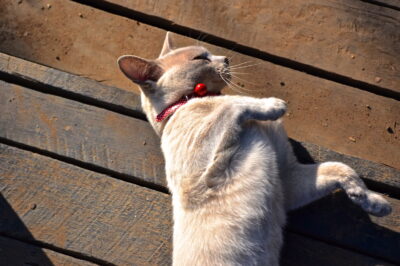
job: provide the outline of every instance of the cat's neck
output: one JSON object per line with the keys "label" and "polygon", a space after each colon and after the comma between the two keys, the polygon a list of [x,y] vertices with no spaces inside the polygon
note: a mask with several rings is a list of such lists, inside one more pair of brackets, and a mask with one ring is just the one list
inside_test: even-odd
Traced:
{"label": "cat's neck", "polygon": [[157,135],[161,137],[165,125],[169,119],[169,117],[160,122],[157,122],[156,119],[158,113],[155,109],[150,100],[144,93],[141,93],[141,102],[142,108],[145,113],[148,120],[157,134]]}

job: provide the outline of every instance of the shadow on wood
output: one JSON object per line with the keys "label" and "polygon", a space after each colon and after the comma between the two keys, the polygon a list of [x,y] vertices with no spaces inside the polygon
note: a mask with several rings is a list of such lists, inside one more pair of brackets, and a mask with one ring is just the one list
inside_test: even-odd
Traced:
{"label": "shadow on wood", "polygon": [[[359,207],[352,203],[347,197],[344,192],[340,191],[295,211],[289,212],[288,226],[290,230],[306,236],[317,236],[318,240],[326,241],[337,245],[344,248],[349,248],[370,256],[375,257],[388,259],[393,263],[400,263],[400,253],[394,252],[394,248],[399,245],[400,237],[400,233],[396,231],[400,226],[394,210],[391,215],[381,218],[370,216]],[[386,219],[387,227],[380,226],[374,222],[378,219]]]}
{"label": "shadow on wood", "polygon": [[293,139],[289,139],[289,141],[293,149],[295,155],[300,163],[305,164],[315,163],[314,159],[313,158],[305,147],[299,142]]}
{"label": "shadow on wood", "polygon": [[[54,265],[43,251],[41,248],[35,247],[25,243],[9,239],[7,236],[0,238],[0,265],[34,265],[49,266]],[[1,230],[0,234],[3,236],[5,232],[18,232],[17,234],[11,237],[22,238],[34,241],[35,239],[10,205],[3,196],[4,195],[0,194],[0,209],[1,217],[0,221],[1,225]],[[27,211],[33,211],[36,205],[32,204]]]}

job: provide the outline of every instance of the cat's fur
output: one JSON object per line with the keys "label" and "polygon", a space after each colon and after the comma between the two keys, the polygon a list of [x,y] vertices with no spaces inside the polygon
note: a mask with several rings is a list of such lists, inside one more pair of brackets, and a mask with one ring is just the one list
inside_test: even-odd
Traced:
{"label": "cat's fur", "polygon": [[282,229],[285,223],[285,212],[300,207],[324,196],[338,188],[343,189],[351,200],[373,215],[382,216],[392,212],[389,203],[381,196],[368,190],[353,169],[344,164],[337,162],[303,165],[297,162],[279,118],[286,112],[286,102],[276,98],[259,99],[240,96],[224,96],[197,98],[191,100],[170,117],[161,122],[156,122],[155,117],[165,108],[185,95],[190,94],[197,83],[205,83],[210,92],[220,92],[225,85],[221,75],[229,78],[229,63],[225,57],[211,55],[204,47],[192,46],[173,50],[168,33],[159,59],[152,61],[133,56],[123,56],[118,61],[123,74],[141,86],[142,106],[150,122],[161,139],[165,159],[168,187],[172,193],[174,218],[173,249],[173,265],[278,265],[280,249],[282,245]]}

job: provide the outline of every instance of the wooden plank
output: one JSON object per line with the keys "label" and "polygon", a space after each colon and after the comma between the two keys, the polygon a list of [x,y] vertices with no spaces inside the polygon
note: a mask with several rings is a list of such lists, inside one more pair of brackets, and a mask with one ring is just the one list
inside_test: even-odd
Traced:
{"label": "wooden plank", "polygon": [[339,192],[309,205],[308,206],[290,213],[287,227],[291,230],[295,232],[316,237],[340,245],[341,247],[348,248],[367,254],[387,259],[396,264],[400,264],[400,253],[393,251],[399,246],[400,240],[400,200],[387,197],[387,200],[392,204],[393,210],[392,214],[386,217],[378,218],[367,214],[358,207],[350,202],[344,192]]}
{"label": "wooden plank", "polygon": [[35,239],[69,251],[82,253],[118,265],[130,265],[134,263],[138,265],[170,265],[171,241],[172,232],[171,227],[171,204],[169,195],[155,191],[89,171],[52,159],[6,146],[0,144],[0,171],[2,175],[0,182],[2,218],[0,225],[0,233],[12,237],[29,240]]}
{"label": "wooden plank", "polygon": [[[245,93],[260,97],[275,96],[289,101],[289,112],[286,118],[286,127],[290,136],[300,141],[310,142],[343,153],[385,164],[400,169],[400,139],[399,102],[375,95],[266,62],[213,46],[207,46],[212,52],[232,56],[233,64],[250,61],[258,65],[242,72],[261,73],[257,75],[239,76],[248,82],[236,79],[236,82],[241,84]],[[0,51],[12,54],[81,75],[104,81],[104,83],[137,92],[136,87],[120,73],[115,63],[117,57],[123,54],[135,54],[147,58],[154,58],[158,56],[165,34],[163,30],[69,1],[50,1],[25,2],[19,5],[14,1],[2,1],[4,9],[0,10],[4,16],[0,16],[0,24],[5,25],[0,31],[5,39],[0,44]],[[177,45],[185,45],[197,43],[192,39],[174,35]],[[53,6],[49,9],[40,9],[48,3]],[[230,90],[226,90],[227,93],[235,93]],[[83,18],[79,17],[79,13],[83,14]]]}
{"label": "wooden plank", "polygon": [[[119,265],[169,265],[171,249],[171,217],[170,196],[105,176],[43,156],[0,144],[0,171],[2,175],[0,182],[2,217],[0,233],[28,240],[33,239],[72,251],[76,251]],[[332,265],[332,262],[342,262],[346,260],[357,265],[391,265],[385,262],[287,232],[282,261],[284,265],[305,265],[311,261],[318,261],[325,265]]]}
{"label": "wooden plank", "polygon": [[58,253],[48,249],[42,248],[29,244],[23,242],[0,236],[0,265],[33,265],[43,266],[64,265],[74,265],[89,266],[98,265],[82,260],[78,259]]}
{"label": "wooden plank", "polygon": [[284,244],[281,257],[281,265],[284,266],[294,265],[299,266],[322,265],[327,266],[344,266],[346,265],[359,266],[393,265],[393,264],[352,252],[342,248],[332,246],[322,242],[303,237],[297,234],[287,232],[285,236]]}
{"label": "wooden plank", "polygon": [[46,92],[61,93],[65,93],[64,95],[69,95],[78,99],[91,99],[91,104],[100,104],[106,107],[112,105],[116,110],[121,111],[129,110],[135,112],[138,117],[141,111],[140,100],[137,95],[115,87],[105,85],[90,79],[72,74],[52,68],[37,64],[15,57],[0,53],[0,75],[5,79],[12,80],[15,82],[30,82],[35,86],[39,86]]}
{"label": "wooden plank", "polygon": [[[163,158],[160,148],[159,138],[155,134],[147,122],[122,115],[96,107],[27,89],[21,86],[0,81],[0,111],[3,115],[0,124],[0,137],[31,146],[86,163],[115,171],[131,178],[166,187]],[[347,162],[356,167],[360,175],[368,179],[395,187],[400,189],[400,172],[389,167],[338,154],[315,145],[304,143],[309,153],[305,155],[300,153],[300,157],[304,159],[309,155],[317,161],[331,159],[336,159]],[[301,151],[301,147],[296,147],[296,151]]]}
{"label": "wooden plank", "polygon": [[63,156],[75,159],[90,165],[94,165],[120,173],[134,179],[165,186],[164,161],[160,149],[159,139],[147,122],[103,109],[59,97],[38,92],[16,85],[0,81],[0,111],[2,115],[0,123],[0,137],[39,148]]}
{"label": "wooden plank", "polygon": [[[64,156],[95,165],[110,169],[123,174],[135,181],[142,180],[155,183],[160,186],[165,186],[164,172],[162,155],[159,149],[158,137],[153,134],[150,125],[146,122],[114,113],[109,111],[75,102],[70,100],[30,90],[16,85],[0,82],[0,111],[3,115],[0,125],[0,136],[13,141],[26,144]],[[387,243],[399,242],[398,225],[400,219],[382,219],[373,220],[379,226],[394,232]],[[329,241],[331,236],[325,236],[320,232],[308,228],[307,224],[302,224],[302,230],[309,231],[310,235]],[[399,171],[393,171],[394,176],[381,178],[380,170],[376,176],[367,175],[377,181],[395,180],[399,178]],[[332,205],[344,206],[342,210],[343,215],[349,211],[350,201],[343,199],[334,202]],[[382,240],[382,236],[378,230],[370,230],[368,236],[378,243]],[[329,218],[324,221],[326,227],[330,227],[336,216],[328,213]],[[397,207],[400,203],[396,200],[392,200],[394,207],[394,218],[400,211]],[[356,222],[365,224],[365,228],[374,227],[368,219]],[[347,241],[347,236],[341,235],[335,241],[340,244]],[[365,239],[363,232],[357,231],[353,238]],[[300,212],[303,220],[311,215],[306,212]],[[377,246],[375,253],[386,255],[385,250],[381,251]],[[325,204],[319,204],[318,209],[325,209]],[[319,217],[313,217],[319,222]],[[354,250],[359,246],[352,246]]]}
{"label": "wooden plank", "polygon": [[383,87],[400,93],[400,76],[398,72],[400,68],[400,48],[398,44],[400,39],[400,12],[361,1],[322,0],[284,0],[248,2],[243,0],[229,1],[212,1],[205,5],[196,1],[186,1],[183,6],[178,0],[158,1],[104,0],[100,2],[116,4],[129,9],[168,20],[173,24],[181,25],[208,33],[247,46],[275,55],[305,64],[315,66],[324,70]]}
{"label": "wooden plank", "polygon": [[342,162],[350,166],[365,179],[370,180],[378,181],[377,176],[379,176],[379,182],[396,188],[400,188],[400,171],[391,167],[386,166],[381,164],[366,160],[338,153],[320,146],[311,143],[303,142],[299,143],[293,140],[291,140],[295,152],[300,162],[305,163],[315,162],[336,161]]}
{"label": "wooden plank", "polygon": [[389,8],[400,11],[400,1],[398,0],[360,0],[363,1],[373,3],[381,6]]}

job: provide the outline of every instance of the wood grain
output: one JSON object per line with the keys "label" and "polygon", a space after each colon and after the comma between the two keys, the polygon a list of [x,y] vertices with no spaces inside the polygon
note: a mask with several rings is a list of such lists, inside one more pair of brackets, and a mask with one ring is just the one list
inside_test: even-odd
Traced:
{"label": "wood grain", "polygon": [[66,93],[62,96],[69,96],[78,99],[92,99],[91,103],[106,106],[113,105],[118,110],[129,110],[137,113],[141,112],[140,99],[137,95],[129,92],[125,90],[99,83],[91,79],[75,75],[53,68],[51,68],[15,57],[0,53],[0,75],[6,79],[11,79],[17,82],[31,82],[31,84],[38,86],[45,92],[62,94],[60,93]]}
{"label": "wood grain", "polygon": [[172,232],[171,227],[171,204],[169,195],[118,180],[52,159],[6,146],[0,144],[0,171],[2,175],[0,182],[2,218],[0,225],[0,233],[21,239],[36,240],[71,251],[81,253],[119,265],[130,265],[134,263],[138,265],[170,265],[171,241]]}
{"label": "wood grain", "polygon": [[[350,166],[365,179],[379,181],[380,183],[388,185],[396,188],[400,188],[400,171],[394,168],[370,161],[342,154],[336,152],[314,144],[305,142],[297,143],[292,140],[292,143],[294,147],[294,150],[297,154],[298,159],[303,163],[309,163],[313,161],[318,162],[333,161],[337,161],[342,162]],[[308,157],[305,153],[308,153],[309,157]]]}
{"label": "wood grain", "polygon": [[386,259],[396,264],[400,264],[400,254],[393,251],[399,246],[400,240],[400,201],[389,197],[385,198],[392,204],[393,212],[388,216],[379,218],[369,215],[353,204],[352,205],[344,192],[337,192],[330,196],[309,205],[301,209],[291,212],[289,216],[287,228],[292,231],[305,235],[316,237],[332,243],[338,244],[341,247],[359,251],[359,252]]}
{"label": "wood grain", "polygon": [[[244,93],[259,97],[277,96],[289,102],[289,112],[285,120],[287,131],[292,138],[326,147],[336,151],[381,163],[400,169],[400,123],[399,119],[400,107],[399,102],[319,78],[214,46],[207,45],[213,53],[232,56],[232,65],[249,61],[256,66],[241,71],[249,74],[239,74],[240,79],[234,79]],[[97,80],[104,84],[115,86],[131,91],[138,91],[137,87],[120,73],[115,61],[121,54],[135,54],[145,58],[154,58],[158,56],[165,34],[163,30],[141,23],[69,1],[39,1],[30,2],[24,1],[18,5],[16,1],[0,1],[4,9],[0,9],[0,25],[5,25],[0,30],[0,34],[4,41],[0,43],[0,51],[4,52]],[[195,44],[196,40],[174,35],[174,40],[178,46],[182,45]],[[50,9],[45,8],[47,3],[52,5]],[[237,93],[227,89],[226,93]],[[92,96],[97,99],[102,96]]]}
{"label": "wood grain", "polygon": [[[95,107],[89,106],[66,99],[34,91],[15,85],[0,82],[0,111],[3,115],[0,126],[0,136],[13,141],[30,145],[81,161],[111,169],[119,173],[125,174],[134,181],[138,179],[164,186],[165,182],[162,157],[159,147],[158,138],[154,135],[148,123],[143,121],[121,115]],[[375,230],[375,224],[380,228],[386,228],[391,240],[386,243],[400,242],[399,227],[399,219],[379,219],[371,221],[366,215],[363,221],[357,220],[357,224],[363,223],[366,231],[356,231],[352,238],[363,240],[366,236],[370,242],[371,238],[378,243],[383,239],[379,230]],[[307,219],[321,220],[316,209],[321,210],[326,209],[330,210],[336,206],[341,207],[339,212],[342,216],[353,212],[351,202],[345,198],[340,198],[328,204],[322,203],[318,204],[314,212],[300,211],[300,221]],[[347,243],[347,236],[340,234],[337,239],[300,222],[296,224],[296,229],[327,241],[333,240],[339,244]],[[335,227],[332,223],[336,218],[336,213],[328,212],[323,222],[325,227],[332,229],[329,233],[334,234],[342,227]],[[368,175],[367,178],[374,178],[378,181],[397,180],[399,171],[392,172],[395,176],[381,178],[380,171],[375,175]],[[384,245],[380,248],[374,247],[376,253],[393,260],[397,259],[397,255],[389,256]],[[349,244],[352,249],[373,253],[368,246],[365,251],[363,246]],[[395,208],[393,217],[397,217],[400,210],[398,210],[399,202],[393,198],[392,202]],[[390,185],[397,184],[391,181]],[[363,233],[368,231],[368,235]]]}
{"label": "wood grain", "polygon": [[38,247],[34,245],[28,244],[23,242],[0,236],[0,265],[5,265],[14,266],[21,265],[56,266],[63,265],[67,266],[68,265],[93,266],[98,264],[91,263],[87,261],[78,259],[61,254],[48,249]]}
{"label": "wood grain", "polygon": [[[2,221],[0,225],[0,233],[21,239],[36,240],[71,251],[76,251],[118,265],[169,265],[171,249],[171,217],[170,196],[99,174],[43,156],[0,144],[0,171],[2,175],[0,182]],[[342,265],[345,260],[357,265],[390,265],[389,263],[288,232],[287,231],[282,260],[284,265],[305,265],[312,261],[319,262],[323,265]]]}
{"label": "wood grain", "polygon": [[[54,153],[108,169],[127,175],[131,178],[135,178],[162,186],[166,185],[163,156],[160,150],[159,138],[154,134],[152,129],[147,122],[122,115],[96,107],[87,105],[67,99],[30,90],[20,86],[0,81],[0,111],[4,114],[0,122],[0,136],[13,141],[26,144]],[[304,159],[309,155],[317,161],[336,160],[343,161],[356,168],[359,174],[368,179],[386,184],[393,187],[400,188],[400,172],[392,168],[371,162],[339,154],[313,144],[304,143],[295,148],[299,152],[303,146],[309,150],[305,153],[299,153],[299,157]]]}
{"label": "wood grain", "polygon": [[185,1],[184,6],[178,0],[156,1],[102,0],[153,16],[161,17],[174,23],[198,30],[247,46],[272,54],[305,64],[314,66],[335,73],[381,86],[385,88],[400,92],[400,76],[398,72],[400,68],[400,48],[398,44],[400,40],[400,12],[361,1],[325,0],[298,0],[250,1],[238,0],[226,2],[221,0],[208,2],[204,4],[197,1]]}
{"label": "wood grain", "polygon": [[37,148],[107,169],[126,175],[131,179],[143,180],[147,182],[165,186],[164,161],[160,149],[159,140],[147,122],[103,109],[63,98],[38,92],[16,85],[0,81],[0,111],[2,115],[0,122],[0,136],[13,141],[33,146]]}
{"label": "wood grain", "polygon": [[362,1],[375,3],[379,5],[385,6],[385,7],[400,11],[400,1],[396,0],[360,0]]}
{"label": "wood grain", "polygon": [[[0,180],[0,188],[7,201],[12,203],[8,218],[15,209],[18,215],[0,224],[1,232],[30,240],[36,239],[68,249],[122,264],[142,263],[168,264],[170,249],[170,213],[168,196],[154,191],[150,198],[136,186],[50,159],[6,147],[0,153],[1,172],[13,177],[12,181]],[[138,110],[138,101],[135,95],[60,71],[7,56],[0,55],[0,73],[36,83],[35,88],[43,92],[63,91],[80,102],[81,96],[98,101],[89,103],[97,107],[34,91],[5,82],[0,82],[0,137],[92,165],[110,169],[135,181],[142,180],[165,187],[163,163],[158,140],[147,123],[105,109],[108,104]],[[249,78],[260,85],[236,81],[243,90],[250,88],[249,94],[262,97],[273,95],[287,99],[296,112],[288,112],[287,124],[290,135],[332,147],[339,151],[354,154],[399,168],[399,131],[398,124],[399,103],[394,101],[258,60],[254,61],[260,64],[259,72],[269,74]],[[132,52],[147,57],[156,56],[165,31],[70,2],[52,2],[52,8],[42,9],[47,3],[43,1],[29,2],[29,8],[20,6],[15,12],[16,3],[1,2],[1,39],[17,27],[12,38],[0,43],[0,50],[13,40],[16,51],[27,58],[75,72],[86,71],[83,75],[100,78],[118,76],[104,82],[112,85],[127,82],[117,71],[114,61],[129,44]],[[399,241],[399,202],[390,198],[395,208],[393,216],[378,219],[363,215],[344,197],[335,195],[291,215],[289,229],[332,243],[399,263],[399,257],[389,252]],[[358,254],[302,237],[301,241],[288,239],[288,243],[301,248],[299,252],[285,255],[286,260],[296,265],[296,261],[305,265],[314,257],[324,265],[328,265],[336,258],[343,263],[346,258],[358,265],[386,264]],[[369,179],[398,187],[398,171],[362,160],[356,161],[316,146],[310,152],[316,159],[340,158],[363,168],[358,171]],[[238,62],[254,59],[216,47],[208,46],[218,52],[233,55]],[[125,217],[127,208],[130,214],[143,211],[145,218]],[[176,36],[179,43],[193,43],[192,39]],[[71,46],[64,46],[63,38],[67,32]],[[10,15],[14,19],[12,24],[3,23]],[[37,33],[24,29],[23,25],[37,29]],[[44,60],[39,50],[53,58]],[[31,54],[29,45],[40,49]],[[318,255],[310,254],[308,250],[318,250]],[[18,151],[16,155],[6,149]],[[385,78],[377,83],[384,85]],[[133,228],[133,232],[123,230]],[[127,34],[133,30],[135,35]]]}
{"label": "wood grain", "polygon": [[388,262],[383,261],[363,255],[355,253],[345,249],[329,245],[323,242],[316,241],[309,238],[303,237],[297,234],[287,232],[284,241],[285,244],[282,251],[281,260],[281,266],[308,266],[312,265],[335,266],[345,266],[349,265],[354,266],[366,266],[389,265],[395,265]]}

